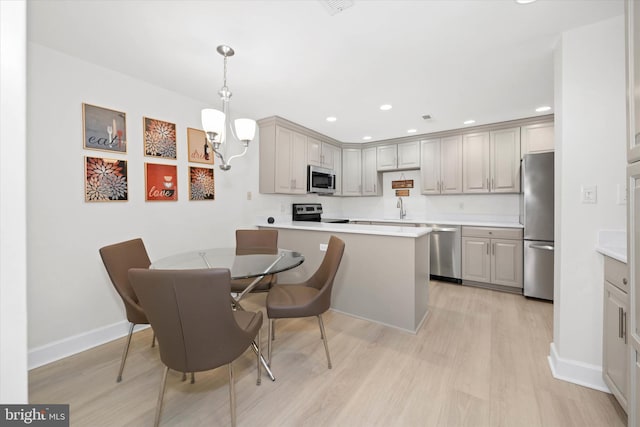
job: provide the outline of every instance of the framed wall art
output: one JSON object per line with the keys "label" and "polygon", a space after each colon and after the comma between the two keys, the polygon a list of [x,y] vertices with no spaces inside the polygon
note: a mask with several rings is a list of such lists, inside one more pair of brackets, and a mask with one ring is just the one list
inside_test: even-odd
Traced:
{"label": "framed wall art", "polygon": [[214,164],[214,155],[211,143],[207,140],[205,132],[201,130],[192,128],[187,128],[188,153],[188,161],[194,163]]}
{"label": "framed wall art", "polygon": [[177,176],[177,166],[160,164],[145,163],[145,189],[146,193],[145,200],[150,201],[174,201],[178,200]]}
{"label": "framed wall art", "polygon": [[189,200],[215,200],[215,190],[214,169],[210,168],[194,167],[190,167],[189,192]]}
{"label": "framed wall art", "polygon": [[92,202],[115,201],[128,201],[128,188],[127,161],[123,160],[101,158],[85,156],[85,202]]}
{"label": "framed wall art", "polygon": [[126,128],[126,117],[125,113],[84,103],[82,104],[83,116],[83,145],[85,149],[110,151],[126,153],[127,149]]}
{"label": "framed wall art", "polygon": [[176,126],[175,124],[159,120],[143,117],[144,151],[144,156],[157,157],[171,159],[176,159]]}

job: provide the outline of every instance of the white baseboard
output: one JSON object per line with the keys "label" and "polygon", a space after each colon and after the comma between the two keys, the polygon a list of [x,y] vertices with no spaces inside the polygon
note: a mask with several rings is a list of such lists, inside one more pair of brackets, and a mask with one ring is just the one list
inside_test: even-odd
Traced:
{"label": "white baseboard", "polygon": [[[29,350],[28,355],[28,370],[33,369],[103,344],[127,335],[130,325],[128,321],[124,320],[113,324],[99,328],[54,342]],[[137,325],[135,330],[141,330],[150,326],[148,325]]]}
{"label": "white baseboard", "polygon": [[611,393],[604,381],[602,377],[602,367],[560,357],[557,352],[555,345],[551,342],[548,360],[552,373],[555,378],[604,392]]}
{"label": "white baseboard", "polygon": [[404,328],[398,326],[375,320],[365,317],[342,311],[331,307],[330,310],[353,318],[364,320],[375,323],[395,329],[403,332],[407,332],[411,334],[416,335],[429,316],[431,311],[427,311],[420,322],[415,330],[408,329]]}

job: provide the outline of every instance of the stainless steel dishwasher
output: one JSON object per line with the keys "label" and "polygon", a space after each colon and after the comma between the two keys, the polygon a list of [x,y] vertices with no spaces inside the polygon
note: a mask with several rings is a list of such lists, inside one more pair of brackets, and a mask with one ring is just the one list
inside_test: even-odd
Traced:
{"label": "stainless steel dishwasher", "polygon": [[450,281],[457,283],[462,283],[461,266],[462,259],[461,252],[461,225],[456,225],[426,224],[426,227],[431,227],[432,231],[430,235],[430,275],[432,279]]}

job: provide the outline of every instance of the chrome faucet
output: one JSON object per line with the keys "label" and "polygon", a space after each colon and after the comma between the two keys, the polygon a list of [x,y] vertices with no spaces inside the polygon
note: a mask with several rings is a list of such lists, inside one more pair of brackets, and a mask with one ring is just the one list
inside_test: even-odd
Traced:
{"label": "chrome faucet", "polygon": [[403,201],[402,197],[398,197],[397,208],[401,209],[400,210],[400,219],[404,219],[406,216],[406,211],[404,208]]}

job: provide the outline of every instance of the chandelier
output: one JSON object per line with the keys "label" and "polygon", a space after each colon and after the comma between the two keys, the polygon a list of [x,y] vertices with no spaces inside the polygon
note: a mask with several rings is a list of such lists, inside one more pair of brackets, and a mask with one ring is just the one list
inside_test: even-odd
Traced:
{"label": "chandelier", "polygon": [[[225,45],[217,46],[217,52],[224,57],[224,73],[223,86],[218,93],[222,102],[222,111],[214,109],[203,109],[201,113],[202,125],[208,140],[212,145],[214,152],[221,162],[220,167],[224,172],[231,168],[230,162],[235,158],[245,155],[248,149],[249,142],[255,137],[256,124],[255,120],[243,118],[234,120],[234,127],[230,125],[229,102],[232,94],[227,85],[227,59],[235,54],[234,50],[230,47]],[[244,149],[241,154],[234,155],[225,160],[224,154],[228,133],[236,140],[241,141],[244,145]]]}

